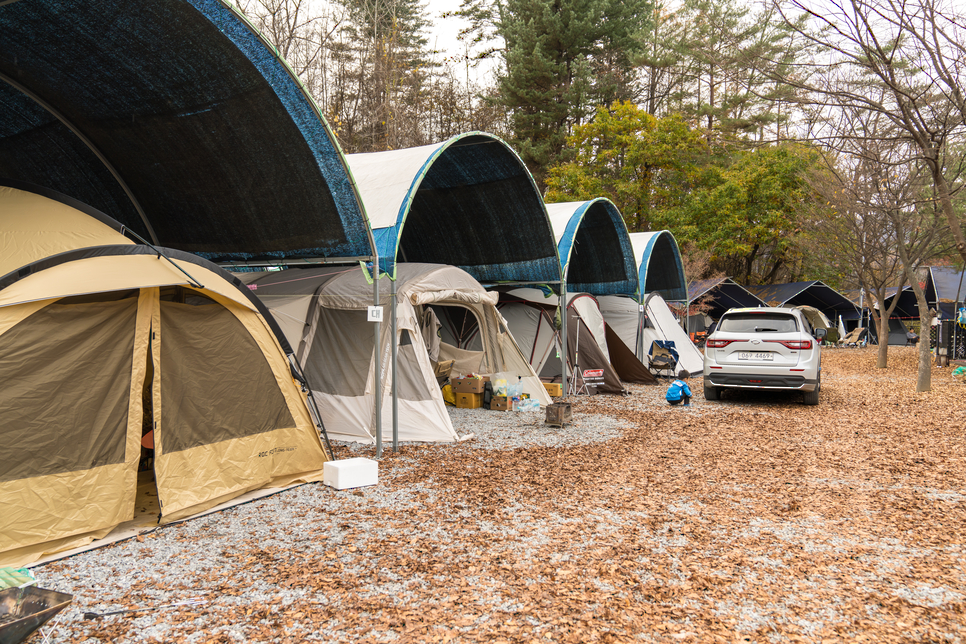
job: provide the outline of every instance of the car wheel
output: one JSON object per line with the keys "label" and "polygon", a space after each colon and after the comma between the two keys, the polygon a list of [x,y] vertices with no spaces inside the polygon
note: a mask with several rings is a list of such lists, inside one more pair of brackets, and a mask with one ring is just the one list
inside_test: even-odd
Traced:
{"label": "car wheel", "polygon": [[819,399],[819,395],[821,386],[820,380],[817,382],[815,390],[810,392],[803,392],[803,401],[805,405],[809,405],[811,406],[818,405]]}
{"label": "car wheel", "polygon": [[720,400],[721,393],[719,388],[715,387],[710,387],[706,385],[704,387],[704,396],[706,400],[711,401],[715,401]]}

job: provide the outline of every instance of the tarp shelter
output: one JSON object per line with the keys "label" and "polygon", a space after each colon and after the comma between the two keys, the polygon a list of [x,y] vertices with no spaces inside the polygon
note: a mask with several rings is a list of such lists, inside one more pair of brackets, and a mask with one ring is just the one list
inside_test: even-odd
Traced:
{"label": "tarp shelter", "polygon": [[630,234],[635,260],[638,265],[638,278],[637,299],[642,302],[648,294],[659,293],[666,301],[685,301],[687,297],[687,284],[684,273],[679,247],[672,233],[664,229],[663,231],[636,233]]}
{"label": "tarp shelter", "polygon": [[860,315],[858,308],[851,300],[820,281],[809,281],[774,285],[752,286],[744,287],[750,292],[762,300],[768,306],[796,306],[801,305],[814,307],[819,310],[830,320],[837,320],[840,315],[845,320],[859,319]]}
{"label": "tarp shelter", "polygon": [[162,523],[185,518],[257,488],[319,479],[326,454],[282,345],[260,303],[240,282],[206,260],[173,249],[162,250],[132,243],[121,232],[121,225],[102,214],[50,193],[42,195],[0,186],[0,425],[0,565],[29,563],[47,553],[70,549],[98,539],[134,516],[142,436],[153,430],[155,479]]}
{"label": "tarp shelter", "polygon": [[[574,390],[586,393],[624,393],[621,380],[651,384],[655,381],[649,372],[616,337],[613,348],[596,298],[588,294],[569,293],[567,298],[568,344],[567,359],[576,381]],[[558,379],[560,375],[559,353],[561,341],[558,325],[559,296],[538,289],[521,288],[501,290],[499,309],[527,358],[543,379]]]}
{"label": "tarp shelter", "polygon": [[308,92],[271,44],[228,2],[217,0],[19,0],[0,3],[0,178],[29,182],[66,194],[107,214],[151,243],[195,253],[216,262],[372,256],[371,237],[341,151]]}
{"label": "tarp shelter", "polygon": [[[452,266],[411,263],[397,265],[397,346],[398,436],[400,441],[458,441],[434,373],[434,362],[454,360],[453,373],[490,375],[500,372],[521,378],[526,392],[548,405],[551,399],[503,324],[495,305],[498,297],[484,290],[468,273]],[[375,441],[374,336],[366,317],[372,291],[362,268],[319,267],[270,272],[240,274],[255,294],[266,304],[297,351],[297,355],[312,386],[329,438],[362,442]],[[479,349],[471,350],[457,346],[438,335],[439,319],[455,308],[457,317],[471,317],[479,330]],[[383,411],[389,408],[392,382],[388,372],[391,324],[382,324]],[[389,298],[388,278],[379,281],[384,297]]]}
{"label": "tarp shelter", "polygon": [[[765,302],[729,277],[722,278],[691,281],[688,286],[688,300],[692,303],[703,298],[710,306],[707,312],[709,316],[715,320],[719,319],[729,308],[741,308],[765,306]],[[691,327],[691,331],[697,330]]]}
{"label": "tarp shelter", "polygon": [[456,265],[484,284],[502,281],[559,284],[561,271],[554,237],[542,198],[526,166],[507,144],[493,135],[475,132],[454,137],[442,143],[406,149],[348,155],[347,159],[366,209],[383,266],[390,272],[394,261]]}
{"label": "tarp shelter", "polygon": [[892,292],[885,298],[884,309],[888,310],[894,299],[898,297],[898,302],[891,316],[897,318],[918,320],[919,316],[918,303],[914,292],[911,286],[905,286],[900,293],[896,287],[888,290]]}
{"label": "tarp shelter", "polygon": [[[703,370],[703,355],[684,331],[659,293],[650,293],[641,305],[630,298],[618,296],[606,296],[599,298],[600,310],[606,322],[632,351],[642,360],[648,355],[653,341],[673,341],[679,356],[678,369],[686,369],[693,375],[701,374]],[[642,316],[640,306],[645,307]]]}
{"label": "tarp shelter", "polygon": [[616,206],[607,199],[599,198],[591,201],[547,204],[547,210],[554,233],[568,291],[589,293],[593,295],[622,294],[634,295],[637,288],[637,268],[631,243],[624,220]]}
{"label": "tarp shelter", "polygon": [[941,319],[947,320],[956,318],[954,308],[958,301],[961,308],[966,298],[966,272],[960,271],[952,267],[928,267],[926,271],[926,283],[925,292],[927,303],[941,313]]}

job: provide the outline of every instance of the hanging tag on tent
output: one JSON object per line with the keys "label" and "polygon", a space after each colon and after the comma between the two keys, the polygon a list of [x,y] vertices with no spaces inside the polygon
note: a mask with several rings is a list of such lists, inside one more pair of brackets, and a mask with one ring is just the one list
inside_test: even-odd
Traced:
{"label": "hanging tag on tent", "polygon": [[642,304],[640,304],[639,307],[639,312],[643,313],[645,310],[645,306]]}
{"label": "hanging tag on tent", "polygon": [[558,348],[556,351],[556,358],[560,359],[560,352]]}
{"label": "hanging tag on tent", "polygon": [[368,306],[368,312],[367,321],[372,322],[383,322],[383,306]]}

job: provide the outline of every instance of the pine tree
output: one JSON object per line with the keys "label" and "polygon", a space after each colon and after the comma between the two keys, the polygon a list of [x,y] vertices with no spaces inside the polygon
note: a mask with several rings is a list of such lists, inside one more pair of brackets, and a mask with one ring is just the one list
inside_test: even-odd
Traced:
{"label": "pine tree", "polygon": [[635,94],[635,81],[632,62],[639,41],[636,37],[647,15],[643,1],[622,3],[617,0],[509,0],[499,8],[497,31],[505,43],[504,57],[505,69],[500,77],[498,101],[510,112],[515,145],[541,185],[546,167],[559,159],[571,127],[588,117],[599,104],[607,105]]}

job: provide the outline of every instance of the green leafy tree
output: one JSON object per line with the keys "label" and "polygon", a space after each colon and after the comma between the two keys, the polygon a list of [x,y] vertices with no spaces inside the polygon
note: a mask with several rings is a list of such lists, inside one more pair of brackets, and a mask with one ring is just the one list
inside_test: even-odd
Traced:
{"label": "green leafy tree", "polygon": [[821,160],[816,151],[800,144],[785,143],[736,153],[729,165],[709,173],[707,183],[694,193],[686,208],[681,211],[682,219],[689,224],[682,230],[682,238],[712,252],[714,265],[741,283],[750,284],[765,284],[800,278],[802,222],[813,200],[808,176]]}
{"label": "green leafy tree", "polygon": [[576,126],[567,144],[575,156],[572,161],[556,165],[549,170],[547,201],[583,200],[607,195],[620,209],[631,231],[644,231],[671,223],[696,184],[703,176],[702,164],[708,157],[708,149],[701,132],[691,129],[680,116],[656,118],[629,102],[614,104],[613,109],[598,108],[594,119],[583,125]]}

